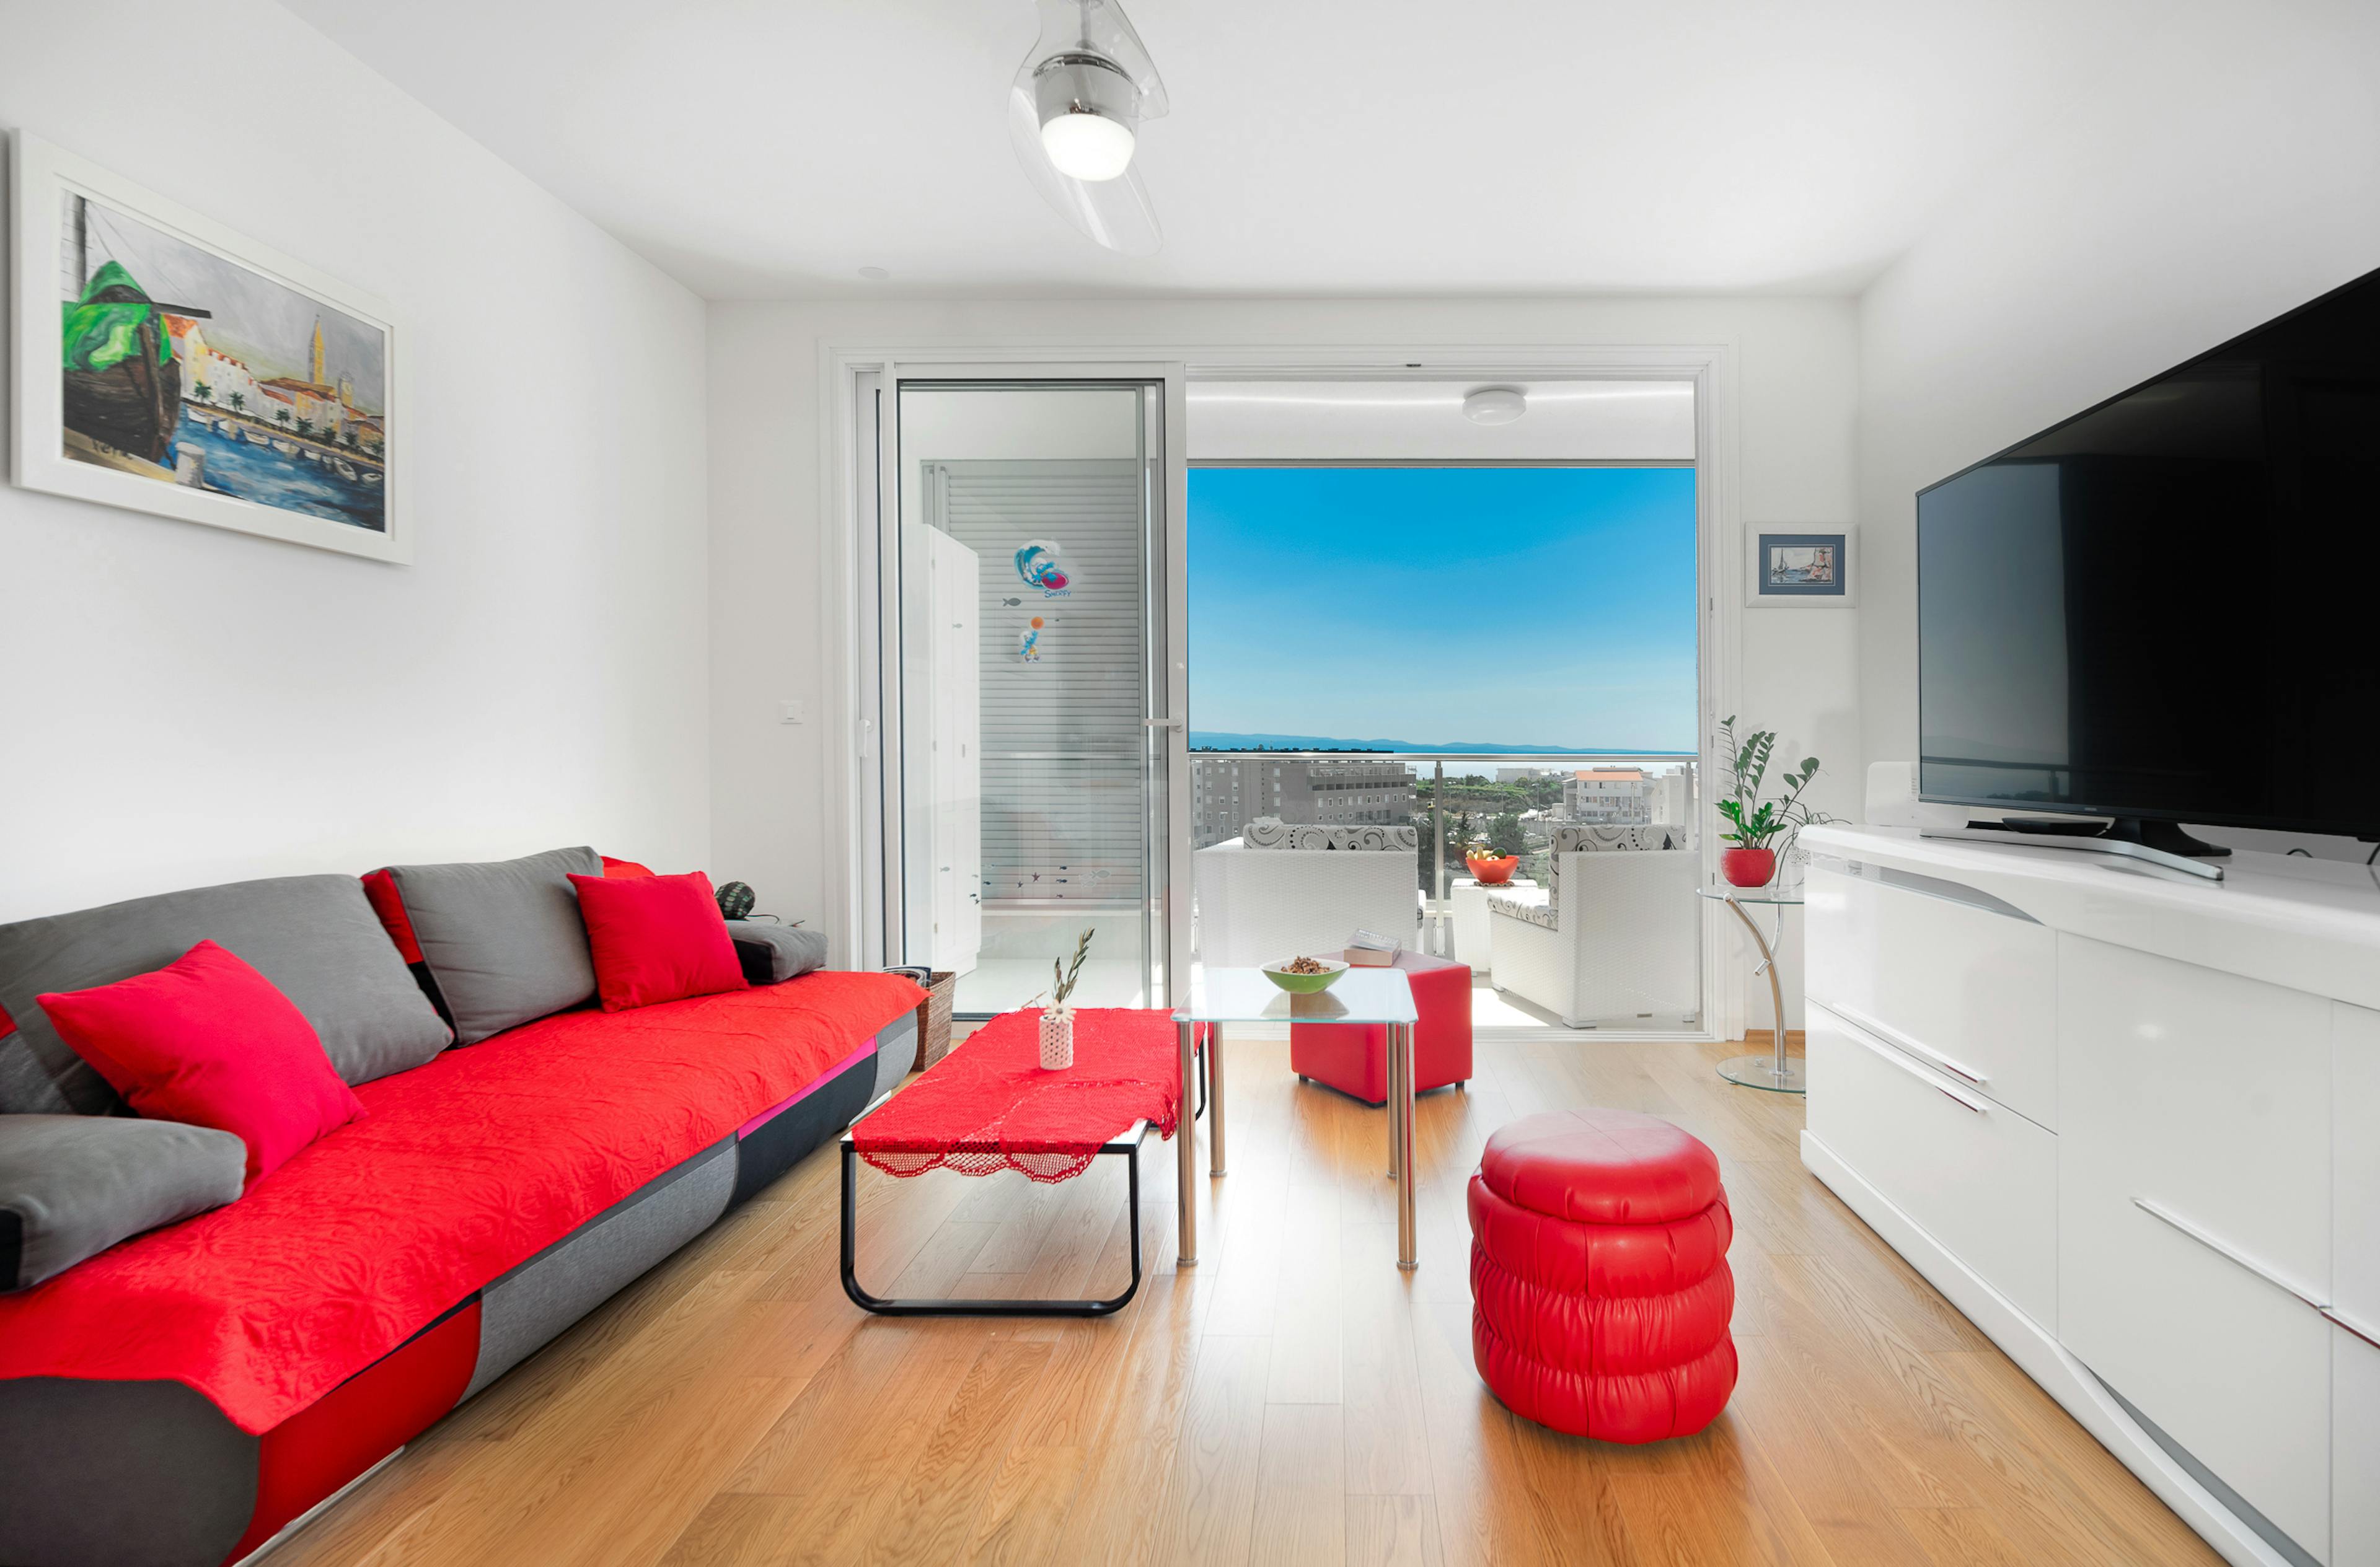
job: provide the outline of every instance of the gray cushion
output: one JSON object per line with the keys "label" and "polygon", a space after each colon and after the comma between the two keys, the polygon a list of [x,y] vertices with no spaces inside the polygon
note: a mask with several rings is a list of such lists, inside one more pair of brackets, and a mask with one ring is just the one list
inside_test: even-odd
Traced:
{"label": "gray cushion", "polygon": [[107,1085],[58,1035],[34,1000],[38,994],[103,985],[163,968],[207,938],[244,958],[283,991],[314,1027],[334,1068],[352,1085],[423,1064],[449,1043],[448,1031],[422,994],[352,875],[320,875],[258,880],[173,893],[0,926],[0,1006],[18,1027],[12,1035],[0,1023],[0,1113],[105,1113],[118,1103]]}
{"label": "gray cushion", "polygon": [[106,1116],[0,1115],[0,1292],[31,1287],[129,1236],[234,1200],[241,1195],[247,1154],[241,1139],[228,1132],[164,1121]]}
{"label": "gray cushion", "polygon": [[747,980],[755,984],[780,982],[824,966],[829,943],[822,933],[760,921],[731,920],[726,922]]}
{"label": "gray cushion", "polygon": [[569,874],[601,875],[601,860],[593,849],[580,846],[504,862],[389,867],[421,953],[462,1044],[473,1044],[506,1029],[584,1003],[595,993],[595,981],[587,936]]}

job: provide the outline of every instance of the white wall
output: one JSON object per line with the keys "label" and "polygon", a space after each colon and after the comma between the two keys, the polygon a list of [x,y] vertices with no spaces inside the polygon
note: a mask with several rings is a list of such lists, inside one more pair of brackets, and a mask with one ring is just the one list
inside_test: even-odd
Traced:
{"label": "white wall", "polygon": [[2270,1],[2209,19],[2175,9],[2123,69],[1946,206],[1945,215],[1861,299],[1860,510],[1865,573],[1860,591],[1863,751],[1873,759],[1912,759],[1916,753],[1915,490],[2380,264],[2380,5]]}
{"label": "white wall", "polygon": [[[1853,307],[1849,301],[1615,299],[1594,301],[1365,301],[1002,302],[714,305],[710,312],[714,830],[716,871],[792,893],[779,903],[786,914],[827,919],[825,746],[819,580],[821,568],[820,344],[1265,345],[1398,344],[1730,344],[1734,349],[1740,416],[1737,461],[1745,524],[1845,523],[1853,508],[1856,349]],[[1815,750],[1828,765],[1815,798],[1839,814],[1856,814],[1862,777],[1852,610],[1752,609],[1745,610],[1740,714],[1780,729],[1796,757]],[[805,698],[815,721],[800,727],[780,722],[780,703]],[[1765,982],[1752,1021],[1767,1016]]]}
{"label": "white wall", "polygon": [[580,841],[677,870],[709,862],[703,305],[270,0],[80,0],[0,6],[0,126],[42,137],[391,302],[408,335],[419,541],[415,565],[395,566],[0,487],[0,920],[206,882],[297,871],[362,871],[393,861],[510,855]]}

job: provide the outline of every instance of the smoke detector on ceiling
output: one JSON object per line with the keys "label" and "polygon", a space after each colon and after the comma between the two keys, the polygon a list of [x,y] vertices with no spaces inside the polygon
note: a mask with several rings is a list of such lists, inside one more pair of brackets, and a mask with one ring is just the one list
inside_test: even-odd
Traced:
{"label": "smoke detector on ceiling", "polygon": [[1527,410],[1526,399],[1521,392],[1509,388],[1488,388],[1473,392],[1463,400],[1463,410],[1465,416],[1475,423],[1484,426],[1499,426],[1512,423],[1521,418]]}

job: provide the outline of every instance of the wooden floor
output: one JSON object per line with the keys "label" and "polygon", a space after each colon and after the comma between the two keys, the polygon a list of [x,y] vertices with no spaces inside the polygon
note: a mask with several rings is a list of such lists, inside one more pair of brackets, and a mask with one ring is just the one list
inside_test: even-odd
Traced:
{"label": "wooden floor", "polygon": [[[1229,1055],[1231,1175],[1203,1185],[1201,1264],[1174,1271],[1172,1150],[1153,1142],[1143,1156],[1148,1277],[1135,1303],[1108,1321],[873,1319],[848,1305],[836,1279],[836,1157],[828,1149],[440,1426],[275,1553],[272,1567],[834,1563],[2214,1563],[2212,1552],[1798,1164],[1801,1101],[1724,1085],[1712,1073],[1718,1044],[1483,1044],[1470,1091],[1427,1096],[1417,1116],[1423,1267],[1399,1273],[1382,1115],[1292,1078],[1283,1043],[1235,1041]],[[1526,1112],[1591,1103],[1663,1114],[1718,1151],[1732,1207],[1741,1381],[1730,1409],[1701,1437],[1636,1450],[1572,1440],[1513,1419],[1486,1394],[1471,1366],[1463,1187],[1488,1130]],[[862,1280],[880,1294],[1107,1294],[1124,1276],[1120,1164],[1068,1183],[864,1176]]]}

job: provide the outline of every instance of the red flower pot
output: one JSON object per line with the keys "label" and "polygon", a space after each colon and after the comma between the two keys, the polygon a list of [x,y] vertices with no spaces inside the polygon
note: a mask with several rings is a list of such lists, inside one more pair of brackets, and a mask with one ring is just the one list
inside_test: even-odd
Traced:
{"label": "red flower pot", "polygon": [[1466,864],[1475,880],[1482,886],[1502,885],[1509,882],[1517,865],[1518,857],[1509,855],[1496,858],[1482,858],[1466,856]]}
{"label": "red flower pot", "polygon": [[1775,875],[1776,854],[1771,849],[1734,847],[1723,850],[1719,857],[1721,874],[1733,886],[1749,889],[1766,886]]}

